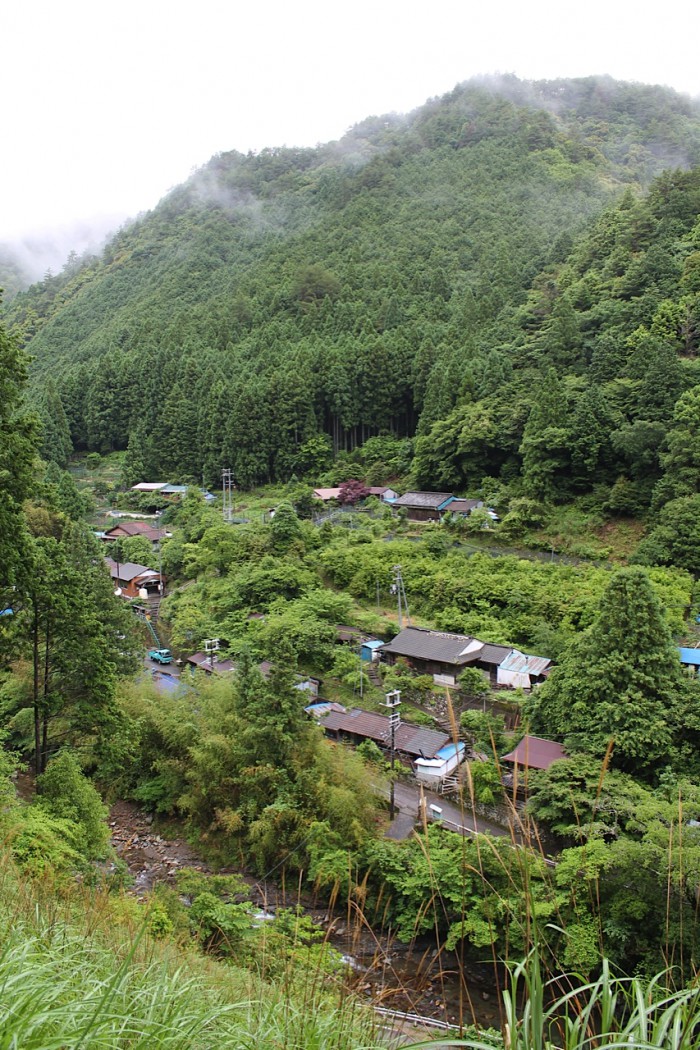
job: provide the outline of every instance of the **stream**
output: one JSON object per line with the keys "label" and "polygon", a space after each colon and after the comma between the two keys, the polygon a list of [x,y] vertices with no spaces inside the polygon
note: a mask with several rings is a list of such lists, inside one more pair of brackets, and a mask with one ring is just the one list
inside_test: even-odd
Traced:
{"label": "stream", "polygon": [[[344,956],[349,966],[349,987],[373,1005],[457,1026],[464,1024],[500,1028],[499,995],[492,965],[474,963],[461,967],[455,953],[444,953],[439,959],[434,944],[423,938],[420,944],[406,945],[372,929],[338,908],[332,915],[309,894],[301,894],[296,883],[288,890],[274,883],[263,883],[244,873],[236,872],[248,886],[250,899],[262,918],[273,915],[277,907],[302,905],[303,909],[327,934],[328,941]],[[212,870],[183,838],[163,837],[154,827],[153,818],[133,803],[117,802],[111,809],[109,819],[113,847],[134,880],[133,892],[143,897],[158,883],[174,883],[178,870],[186,866],[208,874]],[[219,873],[235,873],[224,868]]]}

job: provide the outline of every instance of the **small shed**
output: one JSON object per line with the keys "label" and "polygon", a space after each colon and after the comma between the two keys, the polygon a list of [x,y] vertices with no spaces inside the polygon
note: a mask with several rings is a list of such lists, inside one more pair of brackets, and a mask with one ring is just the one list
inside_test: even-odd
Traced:
{"label": "small shed", "polygon": [[368,639],[362,643],[361,650],[361,657],[363,661],[374,662],[378,662],[380,657],[380,652],[381,648],[384,644],[381,640],[375,639]]}
{"label": "small shed", "polygon": [[336,638],[337,642],[355,647],[362,644],[365,640],[366,636],[361,629],[350,625],[336,624]]}
{"label": "small shed", "polygon": [[694,674],[700,674],[700,648],[691,648],[679,647],[680,663],[687,669],[691,669]]}
{"label": "small shed", "polygon": [[531,689],[533,685],[538,684],[546,678],[551,668],[551,661],[547,658],[529,655],[513,649],[497,667],[497,685],[515,688]]}
{"label": "small shed", "polygon": [[369,489],[369,494],[378,498],[383,502],[392,503],[398,498],[398,493],[390,487],[384,486],[371,486]]}
{"label": "small shed", "polygon": [[461,742],[456,743],[451,743],[439,749],[433,758],[417,758],[414,763],[415,771],[417,779],[429,785],[437,785],[453,772],[465,758],[465,745]]}

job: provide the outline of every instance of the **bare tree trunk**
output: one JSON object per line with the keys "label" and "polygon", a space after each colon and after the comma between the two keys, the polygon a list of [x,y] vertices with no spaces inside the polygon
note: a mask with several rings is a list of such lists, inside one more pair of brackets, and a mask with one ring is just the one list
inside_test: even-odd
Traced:
{"label": "bare tree trunk", "polygon": [[41,763],[41,770],[42,772],[46,769],[47,754],[49,711],[50,665],[50,635],[49,622],[47,618],[44,643],[45,644],[44,661],[43,705],[42,720],[42,740]]}
{"label": "bare tree trunk", "polygon": [[34,723],[35,771],[38,776],[41,772],[41,717],[39,703],[39,664],[40,660],[39,647],[39,629],[38,606],[34,599],[33,606],[32,641],[33,655],[33,709]]}

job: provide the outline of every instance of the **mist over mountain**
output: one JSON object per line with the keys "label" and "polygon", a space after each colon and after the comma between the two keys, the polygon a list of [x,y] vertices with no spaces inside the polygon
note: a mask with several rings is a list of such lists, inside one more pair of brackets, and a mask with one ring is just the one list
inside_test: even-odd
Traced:
{"label": "mist over mountain", "polygon": [[92,216],[82,221],[60,226],[55,226],[18,237],[10,238],[0,244],[0,285],[4,290],[6,299],[10,299],[21,290],[49,275],[59,274],[65,265],[72,266],[76,258],[97,254],[101,252],[110,236],[128,219],[126,215],[115,213]]}
{"label": "mist over mountain", "polygon": [[[697,212],[694,167],[700,160],[700,108],[669,89],[592,78],[531,83],[508,77],[469,82],[407,115],[369,116],[337,142],[310,148],[219,154],[136,222],[117,233],[98,257],[78,259],[15,300],[8,314],[31,350],[36,388],[51,373],[77,449],[128,449],[135,474],[216,479],[227,465],[242,485],[368,465],[367,441],[383,437],[394,443],[374,472],[412,469],[413,479],[429,487],[479,488],[485,476],[542,497],[565,498],[600,487],[603,503],[622,477],[630,507],[646,507],[663,472],[664,436],[679,396],[697,381],[695,338],[655,319],[659,310],[696,313],[694,283],[684,272],[695,250]],[[667,397],[662,409],[642,400],[647,364],[660,356],[667,362]],[[584,455],[593,417],[601,433]],[[570,421],[566,433],[550,431],[561,417]],[[537,407],[541,391],[552,393],[552,405]],[[653,182],[670,169],[671,181]]]}

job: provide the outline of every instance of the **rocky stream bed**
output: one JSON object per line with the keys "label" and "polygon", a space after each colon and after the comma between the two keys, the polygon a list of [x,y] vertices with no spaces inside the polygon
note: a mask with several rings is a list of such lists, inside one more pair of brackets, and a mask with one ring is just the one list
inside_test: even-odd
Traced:
{"label": "rocky stream bed", "polygon": [[[295,884],[290,893],[276,883],[262,883],[253,876],[236,871],[248,886],[248,896],[261,915],[273,915],[277,908],[301,903],[304,910],[327,934],[330,943],[345,956],[349,965],[349,986],[378,1007],[415,1014],[431,1020],[454,1025],[476,1023],[483,1027],[500,1027],[497,992],[492,967],[479,965],[461,968],[453,954],[439,958],[434,947],[427,944],[408,946],[375,932],[364,924],[355,924],[345,911],[339,909],[333,914],[310,895],[301,895]],[[126,865],[133,880],[133,892],[143,897],[158,883],[174,884],[177,871],[186,867],[207,873],[212,870],[184,839],[158,833],[151,816],[132,803],[118,802],[111,808],[109,820],[114,849]]]}

